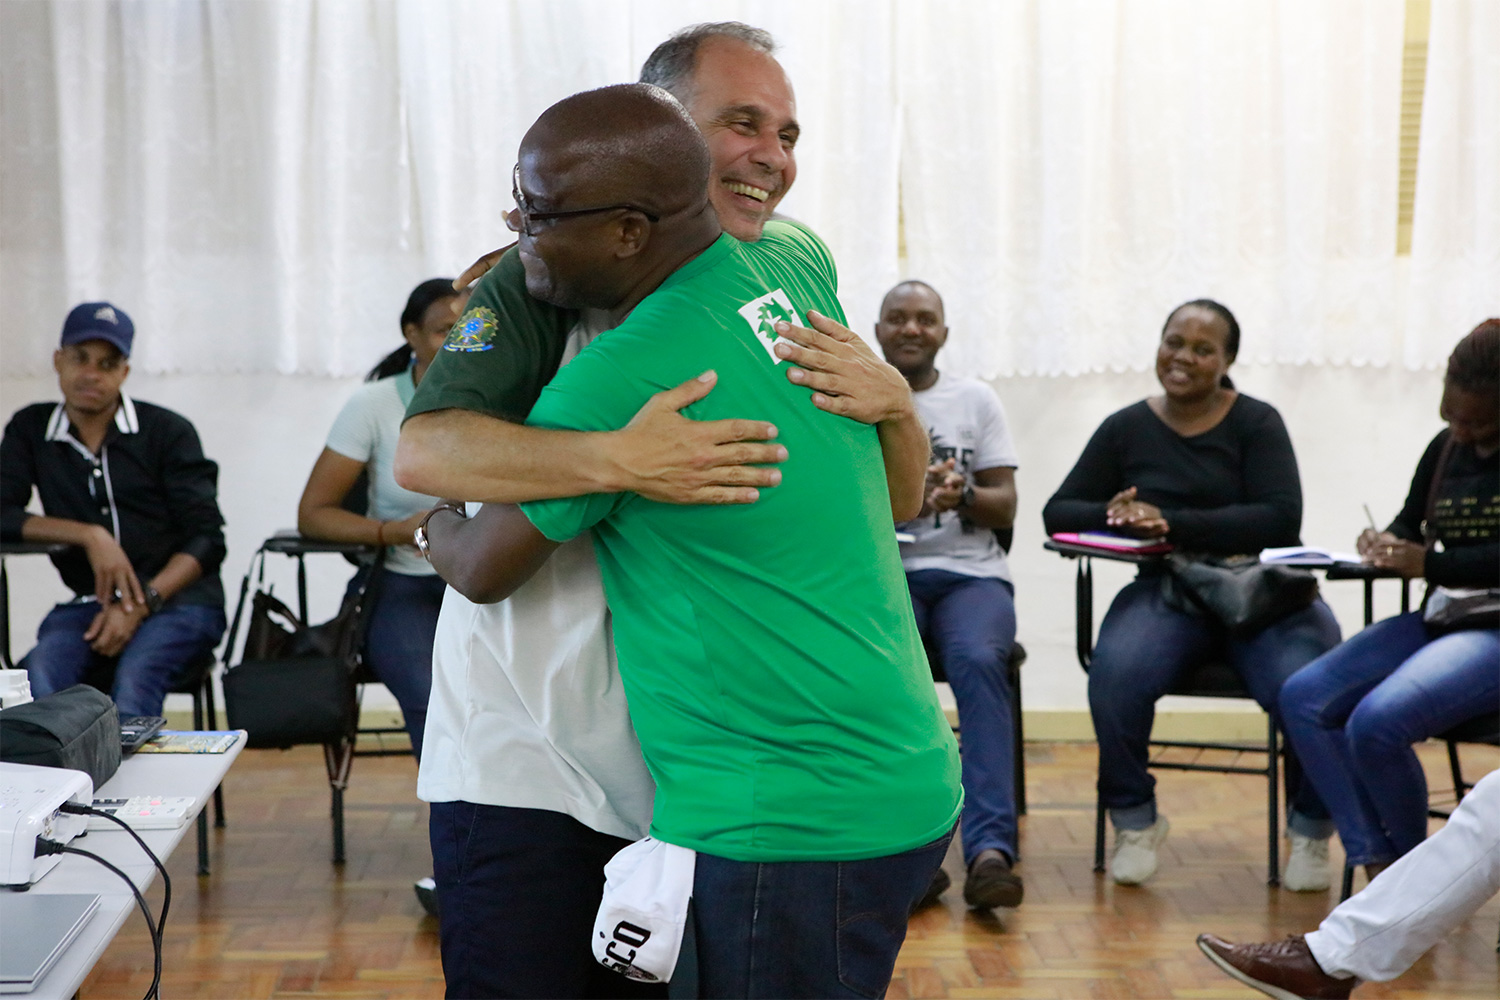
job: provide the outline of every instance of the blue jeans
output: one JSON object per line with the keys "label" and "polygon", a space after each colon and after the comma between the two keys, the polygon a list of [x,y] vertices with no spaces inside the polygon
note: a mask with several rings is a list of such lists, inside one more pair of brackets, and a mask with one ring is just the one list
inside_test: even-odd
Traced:
{"label": "blue jeans", "polygon": [[970,576],[938,569],[909,571],[907,578],[918,630],[936,649],[957,703],[961,733],[961,781],[964,791],[961,833],[966,866],[984,849],[1001,849],[1012,862],[1016,861],[1017,821],[1014,782],[1012,692],[1008,683],[1007,664],[1017,629],[1011,583],[994,578]]}
{"label": "blue jeans", "polygon": [[634,982],[601,966],[593,957],[591,939],[604,885],[603,866],[630,842],[592,830],[572,817],[557,812],[454,801],[431,803],[430,834],[440,913],[440,947],[448,998],[527,997],[666,997],[663,985]]}
{"label": "blue jeans", "polygon": [[1388,863],[1405,854],[1426,837],[1428,797],[1425,776],[1411,745],[1500,706],[1500,630],[1468,630],[1434,638],[1426,630],[1417,611],[1376,622],[1296,674],[1283,688],[1279,700],[1288,735],[1303,762],[1307,776],[1331,811],[1350,864]]}
{"label": "blue jeans", "polygon": [[217,648],[227,625],[222,607],[172,603],[146,618],[118,656],[112,659],[95,653],[82,637],[101,608],[95,601],[55,605],[38,628],[37,644],[18,665],[27,670],[34,697],[51,694],[84,681],[92,671],[114,667],[112,696],[120,716],[161,716],[165,694],[195,660]]}
{"label": "blue jeans", "polygon": [[[872,859],[841,862],[739,862],[701,853],[697,854],[692,909],[699,997],[833,998],[883,996],[891,978],[896,958],[905,937],[911,908],[927,890],[952,838],[951,830],[933,842],[905,853]],[[692,987],[673,975],[673,994]]]}
{"label": "blue jeans", "polygon": [[[440,577],[410,575],[387,570],[382,573],[375,584],[374,602],[367,615],[367,628],[363,650],[365,661],[398,701],[415,756],[420,757],[432,679],[432,651],[437,621],[446,584]],[[353,590],[365,570],[350,580],[349,589]]]}
{"label": "blue jeans", "polygon": [[[1231,639],[1215,621],[1171,608],[1162,597],[1160,576],[1142,576],[1120,590],[1103,621],[1089,671],[1088,688],[1090,707],[1099,746],[1099,795],[1117,829],[1145,829],[1156,821],[1154,778],[1146,768],[1156,701],[1166,693],[1179,676],[1213,657],[1225,657],[1253,697],[1281,725],[1277,697],[1287,679],[1340,641],[1338,622],[1321,599],[1246,639]],[[1295,754],[1289,746],[1283,763],[1290,830],[1319,840],[1332,835],[1333,825],[1313,786],[1305,780]]]}

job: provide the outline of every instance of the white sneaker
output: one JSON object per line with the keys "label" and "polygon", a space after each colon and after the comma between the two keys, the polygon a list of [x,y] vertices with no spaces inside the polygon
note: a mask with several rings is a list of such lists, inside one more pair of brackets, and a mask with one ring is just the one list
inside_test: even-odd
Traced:
{"label": "white sneaker", "polygon": [[1157,849],[1169,832],[1169,823],[1164,816],[1159,815],[1152,827],[1136,830],[1116,830],[1114,853],[1110,865],[1110,872],[1115,883],[1123,885],[1134,885],[1142,883],[1156,873],[1158,866]]}
{"label": "white sneaker", "polygon": [[1316,839],[1307,837],[1289,830],[1287,834],[1290,846],[1288,861],[1281,881],[1284,888],[1296,892],[1318,892],[1327,890],[1331,884],[1329,865],[1329,839]]}

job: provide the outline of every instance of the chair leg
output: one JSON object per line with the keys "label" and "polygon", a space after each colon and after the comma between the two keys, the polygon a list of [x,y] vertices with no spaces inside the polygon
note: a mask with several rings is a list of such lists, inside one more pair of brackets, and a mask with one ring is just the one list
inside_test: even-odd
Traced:
{"label": "chair leg", "polygon": [[1279,784],[1280,756],[1279,736],[1274,722],[1268,718],[1267,753],[1268,807],[1268,880],[1267,884],[1274,887],[1280,885],[1279,872],[1279,829],[1280,821],[1278,788]]}
{"label": "chair leg", "polygon": [[345,863],[346,858],[345,851],[343,799],[343,789],[334,786],[331,790],[332,806],[333,846],[333,863],[341,865]]}
{"label": "chair leg", "polygon": [[1340,902],[1347,900],[1352,894],[1352,888],[1354,873],[1354,868],[1346,861],[1344,866],[1341,887]]}
{"label": "chair leg", "polygon": [[344,791],[347,785],[353,758],[353,741],[351,737],[337,744],[324,744],[325,763],[331,788],[331,813],[333,832],[333,863],[341,865],[345,863]]}
{"label": "chair leg", "polygon": [[199,812],[196,821],[196,830],[198,853],[198,860],[197,875],[207,877],[210,873],[207,816],[207,808]]}
{"label": "chair leg", "polygon": [[[207,723],[207,730],[217,731],[217,716],[216,701],[213,685],[213,674],[211,669],[205,676],[202,691],[204,697]],[[213,795],[214,815],[214,826],[221,829],[226,827],[226,823],[222,785],[215,787]]]}
{"label": "chair leg", "polygon": [[1105,872],[1104,853],[1106,811],[1101,799],[1096,799],[1096,813],[1094,859],[1094,872],[1099,873]]}
{"label": "chair leg", "polygon": [[1025,774],[1023,716],[1021,704],[1021,672],[1018,666],[1010,662],[1011,706],[1013,729],[1013,782],[1017,815],[1025,815],[1027,811],[1026,780]]}
{"label": "chair leg", "polygon": [[1464,781],[1462,775],[1461,761],[1458,750],[1457,740],[1446,740],[1446,745],[1455,794],[1455,804],[1463,799],[1468,787]]}
{"label": "chair leg", "polygon": [[[207,809],[206,804],[196,817],[196,834],[198,853],[198,861],[197,874],[202,877],[210,874]],[[199,687],[191,693],[194,730],[202,731],[204,727],[203,688],[208,683],[206,673],[205,680]],[[220,815],[217,825],[222,825],[222,816]],[[215,793],[217,798],[218,792],[217,787]]]}

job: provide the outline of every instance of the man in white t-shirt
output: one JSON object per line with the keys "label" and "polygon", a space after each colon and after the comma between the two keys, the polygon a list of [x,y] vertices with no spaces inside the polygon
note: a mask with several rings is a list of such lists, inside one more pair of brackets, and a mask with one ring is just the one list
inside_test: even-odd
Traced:
{"label": "man in white t-shirt", "polygon": [[[664,995],[661,985],[629,982],[593,961],[590,939],[608,857],[647,831],[655,791],[630,724],[617,672],[600,575],[587,537],[564,544],[527,584],[500,605],[475,605],[451,588],[445,597],[434,650],[434,679],[417,792],[430,803],[445,975],[450,996]],[[788,456],[762,420],[692,422],[675,413],[711,390],[713,375],[659,394],[621,432],[563,433],[522,426],[531,405],[556,370],[610,323],[608,316],[557,309],[529,297],[519,254],[498,252],[409,407],[396,458],[398,481],[433,495],[514,502],[594,492],[633,492],[678,503],[747,502],[780,480],[774,465]],[[641,76],[678,96],[707,138],[714,166],[709,195],[727,233],[754,242],[795,177],[796,101],[768,33],[734,22],[690,26],[654,50]],[[812,390],[808,403],[879,427],[895,493],[905,499],[919,482],[922,439],[903,385],[852,333],[840,327],[836,336],[782,335],[789,380]],[[551,234],[609,220],[614,209],[518,213],[510,220]],[[426,540],[440,566],[451,547],[438,518]]]}
{"label": "man in white t-shirt", "polygon": [[[963,898],[975,908],[1019,905],[1023,897],[1022,880],[1012,869],[1017,859],[1017,821],[1014,781],[1012,697],[1006,669],[1017,627],[1007,557],[994,532],[1011,528],[1016,508],[1015,471],[1017,460],[1001,404],[992,389],[982,382],[940,373],[933,363],[947,336],[942,299],[929,284],[906,280],[890,290],[883,301],[875,333],[886,358],[907,379],[931,440],[933,457],[924,507],[919,517],[898,527],[915,539],[900,546],[919,630],[940,659],[957,704],[961,727],[962,782],[965,794],[961,825],[966,875]],[[926,899],[934,900],[951,882],[940,869]]]}

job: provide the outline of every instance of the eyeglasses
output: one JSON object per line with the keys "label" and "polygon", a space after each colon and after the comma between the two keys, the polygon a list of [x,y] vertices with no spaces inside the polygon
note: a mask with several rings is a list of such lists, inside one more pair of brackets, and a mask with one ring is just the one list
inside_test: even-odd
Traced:
{"label": "eyeglasses", "polygon": [[653,223],[659,222],[660,216],[636,205],[627,203],[573,210],[550,212],[533,212],[519,185],[519,163],[513,168],[513,196],[516,207],[514,211],[505,215],[506,226],[513,232],[523,233],[529,237],[536,236],[531,223],[570,217],[624,210],[639,212]]}

